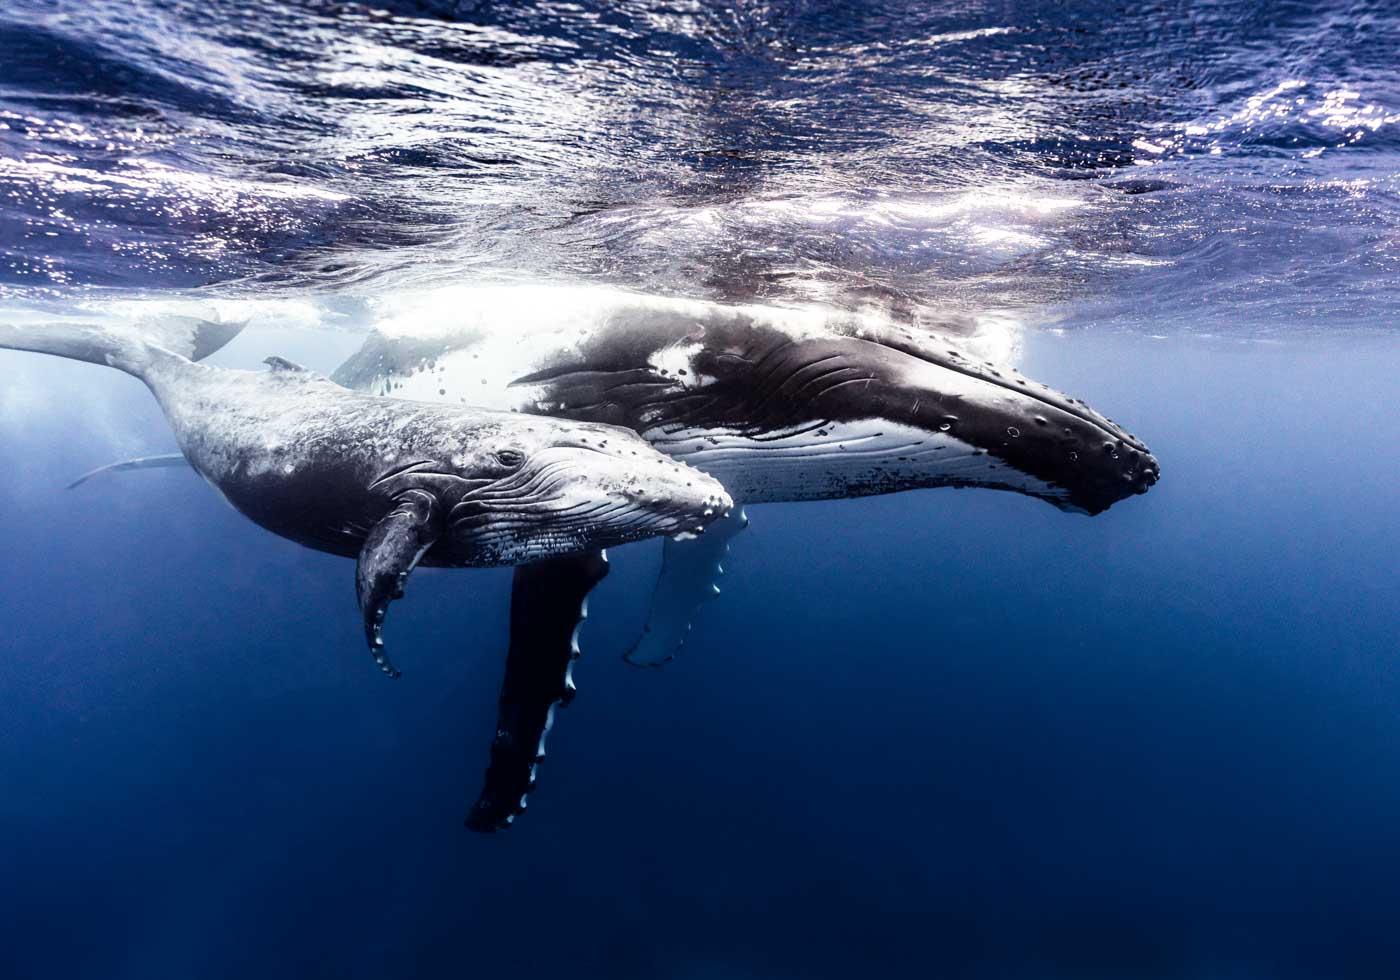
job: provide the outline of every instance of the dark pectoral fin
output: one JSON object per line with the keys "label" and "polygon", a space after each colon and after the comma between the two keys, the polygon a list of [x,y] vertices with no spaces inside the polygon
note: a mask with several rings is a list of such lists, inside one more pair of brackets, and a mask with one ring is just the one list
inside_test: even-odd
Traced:
{"label": "dark pectoral fin", "polygon": [[515,571],[510,617],[511,635],[506,670],[499,702],[497,727],[483,789],[467,818],[468,828],[485,833],[506,827],[525,807],[525,796],[534,786],[534,767],[544,753],[544,741],[556,704],[569,702],[574,692],[569,669],[577,656],[576,629],[586,615],[586,596],[608,573],[607,559],[601,551],[523,565]]}
{"label": "dark pectoral fin", "polygon": [[382,629],[389,603],[402,596],[406,579],[423,555],[441,534],[442,524],[441,510],[435,497],[423,490],[409,490],[399,497],[395,508],[369,532],[359,556],[356,585],[367,640],[374,659],[384,673],[395,678],[401,675],[385,654]]}

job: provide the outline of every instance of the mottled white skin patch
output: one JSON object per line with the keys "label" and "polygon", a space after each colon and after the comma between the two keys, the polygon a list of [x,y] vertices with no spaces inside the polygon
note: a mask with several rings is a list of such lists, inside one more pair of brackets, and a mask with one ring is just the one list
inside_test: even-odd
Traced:
{"label": "mottled white skin patch", "polygon": [[648,360],[649,365],[660,374],[673,379],[678,387],[686,389],[697,389],[713,383],[715,379],[702,373],[696,366],[695,357],[703,351],[703,345],[696,342],[680,342],[662,348]]}
{"label": "mottled white skin patch", "polygon": [[738,500],[755,503],[825,499],[878,494],[910,487],[975,486],[1000,488],[1054,497],[1064,492],[1021,472],[968,444],[950,436],[883,420],[863,420],[853,423],[821,423],[788,432],[754,435],[728,429],[649,430],[642,434],[654,447],[718,478]]}

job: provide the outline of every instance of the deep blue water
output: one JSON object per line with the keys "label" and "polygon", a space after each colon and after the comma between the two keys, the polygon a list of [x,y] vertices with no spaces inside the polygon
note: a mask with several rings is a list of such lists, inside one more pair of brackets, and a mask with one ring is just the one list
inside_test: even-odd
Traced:
{"label": "deep blue water", "polygon": [[386,682],[361,650],[347,564],[256,532],[185,472],[140,473],[88,495],[56,489],[123,439],[92,429],[94,410],[166,447],[150,397],[116,373],[27,356],[44,425],[8,429],[3,494],[8,668],[0,679],[4,940],[16,976],[453,976],[468,972],[619,977],[926,976],[1389,977],[1400,965],[1394,910],[1400,897],[1400,663],[1396,657],[1400,505],[1387,452],[1400,442],[1392,401],[1400,349],[1393,341],[1267,345],[1039,336],[1026,365],[1143,425],[1171,473],[1149,495],[1087,520],[1009,494],[940,490],[858,501],[761,507],[686,655],[661,671],[635,671],[617,658],[639,619],[656,547],[619,548],[584,631],[578,700],[561,715],[531,808],[508,834],[482,839],[459,823],[484,765],[503,654],[507,572],[420,572],[393,625],[403,680]]}
{"label": "deep blue water", "polygon": [[16,0],[0,12],[0,317],[70,312],[125,318],[172,310],[252,319],[219,363],[247,366],[275,352],[329,371],[379,318],[424,308],[447,286],[589,284],[728,302],[825,305],[963,333],[1126,423],[1154,448],[1164,475],[1152,492],[1086,520],[1007,493],[940,490],[856,501],[759,507],[682,659],[659,671],[635,671],[618,658],[640,622],[659,548],[619,548],[583,631],[578,700],[561,714],[531,807],[510,833],[481,838],[460,826],[486,760],[505,645],[509,573],[419,571],[392,624],[403,680],[388,683],[363,654],[350,565],[257,531],[187,472],[138,473],[68,493],[63,484],[92,465],[173,445],[150,395],[116,371],[0,352],[0,651],[0,973],[8,977],[395,977],[808,978],[887,977],[1381,980],[1400,975],[1400,495],[1396,491],[1400,382],[1400,18],[1388,3],[945,4],[45,3]]}

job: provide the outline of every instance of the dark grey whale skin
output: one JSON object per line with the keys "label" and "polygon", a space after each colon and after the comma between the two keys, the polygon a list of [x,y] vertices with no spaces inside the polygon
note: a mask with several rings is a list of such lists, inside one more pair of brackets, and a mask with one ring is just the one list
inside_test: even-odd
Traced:
{"label": "dark grey whale skin", "polygon": [[510,643],[498,707],[496,730],[481,790],[466,819],[466,827],[484,834],[508,828],[527,806],[528,796],[535,790],[537,765],[545,759],[545,740],[558,708],[569,705],[576,691],[572,678],[572,663],[580,656],[574,636],[586,613],[586,596],[608,574],[608,559],[600,552],[585,555],[548,559],[515,568],[510,614]]}
{"label": "dark grey whale skin", "polygon": [[[422,555],[421,562],[440,566],[517,565],[510,644],[491,752],[480,795],[468,812],[467,827],[481,833],[508,827],[526,807],[556,705],[572,698],[570,666],[579,653],[573,637],[588,593],[607,571],[602,548],[661,533],[699,532],[710,518],[727,512],[732,502],[715,480],[659,454],[634,433],[609,426],[382,398],[356,393],[302,371],[279,370],[265,374],[225,373],[200,379],[210,369],[180,361],[147,375],[189,461],[241,512],[268,530],[317,549],[361,557],[361,603],[376,593],[364,570],[375,560],[365,544],[405,502],[434,501],[447,529]],[[378,633],[389,596],[369,601],[379,614],[367,620],[369,644],[382,669],[396,677]]]}

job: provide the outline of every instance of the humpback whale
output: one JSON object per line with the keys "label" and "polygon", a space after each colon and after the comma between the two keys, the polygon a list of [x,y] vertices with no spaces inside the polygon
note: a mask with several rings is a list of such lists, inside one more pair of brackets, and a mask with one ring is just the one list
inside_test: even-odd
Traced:
{"label": "humpback whale", "polygon": [[357,559],[356,590],[367,644],[382,672],[398,677],[382,638],[386,613],[417,565],[452,567],[520,565],[515,587],[532,613],[530,627],[513,640],[486,788],[468,823],[483,830],[507,823],[524,805],[554,705],[569,698],[574,626],[582,615],[584,598],[606,570],[602,549],[656,535],[693,534],[729,510],[732,500],[716,480],[658,453],[632,431],[602,424],[370,396],[354,392],[280,358],[268,358],[269,372],[220,369],[195,362],[229,341],[239,328],[199,321],[172,321],[143,332],[102,325],[63,323],[0,326],[0,347],[61,356],[117,368],[143,381],[161,404],[186,461],[242,514],[271,532],[314,549]]}
{"label": "humpback whale", "polygon": [[[653,447],[718,478],[740,505],[693,541],[667,540],[646,626],[625,657],[638,666],[665,663],[682,647],[700,604],[714,595],[730,540],[748,524],[743,504],[855,497],[934,487],[978,487],[1022,493],[1068,512],[1097,515],[1124,498],[1146,492],[1159,478],[1159,464],[1143,442],[1081,401],[968,352],[966,341],[861,315],[734,306],[600,290],[535,287],[529,293],[507,287],[464,290],[433,310],[416,310],[382,321],[332,378],[347,387],[371,393],[619,425],[641,434]],[[78,482],[109,470],[180,464],[179,456],[126,461],[85,474]]]}
{"label": "humpback whale", "polygon": [[[739,504],[843,498],[935,487],[978,487],[1016,492],[1070,512],[1093,515],[1150,488],[1159,477],[1159,464],[1143,442],[1081,401],[984,359],[937,334],[857,315],[820,314],[613,293],[588,316],[533,317],[505,303],[482,303],[490,312],[473,314],[471,294],[441,317],[405,316],[382,323],[332,376],[345,386],[381,395],[490,405],[501,409],[619,425],[637,431],[656,448],[718,478]],[[698,604],[714,594],[727,541],[747,523],[742,508],[692,542],[667,541],[647,628],[626,658],[646,666],[666,661],[683,643]],[[560,290],[560,308],[589,301],[577,291]]]}

